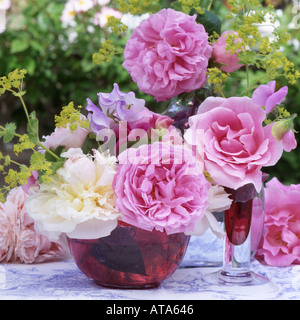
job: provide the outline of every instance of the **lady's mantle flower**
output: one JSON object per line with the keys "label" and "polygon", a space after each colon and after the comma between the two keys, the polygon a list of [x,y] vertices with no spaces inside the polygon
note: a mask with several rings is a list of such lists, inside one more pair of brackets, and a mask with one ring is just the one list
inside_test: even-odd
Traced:
{"label": "lady's mantle flower", "polygon": [[155,97],[157,101],[165,101],[183,92],[190,92],[200,88],[205,84],[208,61],[211,55],[212,48],[208,42],[208,35],[203,26],[195,21],[196,15],[192,16],[169,9],[163,9],[157,13],[152,15],[135,29],[131,37],[127,42],[124,53],[125,60],[123,64],[124,68],[129,72],[132,78],[137,84],[140,90]]}
{"label": "lady's mantle flower", "polygon": [[94,239],[109,235],[112,230],[117,226],[117,220],[121,214],[115,208],[115,201],[114,192],[112,188],[112,182],[115,174],[116,162],[116,158],[101,154],[94,149],[94,156],[88,156],[83,154],[81,149],[71,148],[67,152],[62,154],[62,156],[68,158],[63,167],[58,170],[55,176],[52,177],[52,182],[40,185],[40,189],[29,197],[26,204],[27,211],[35,221],[35,226],[38,231],[54,239],[58,238],[61,233],[65,233],[71,238]]}

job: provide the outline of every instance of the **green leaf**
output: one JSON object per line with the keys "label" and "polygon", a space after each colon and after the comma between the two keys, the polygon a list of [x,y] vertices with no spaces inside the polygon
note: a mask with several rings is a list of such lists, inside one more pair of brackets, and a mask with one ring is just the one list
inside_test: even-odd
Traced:
{"label": "green leaf", "polygon": [[39,132],[38,123],[38,119],[36,118],[36,114],[34,110],[29,116],[29,120],[30,120],[28,124],[27,125],[27,130],[30,141],[37,145],[39,141],[38,130]]}
{"label": "green leaf", "polygon": [[256,53],[253,51],[248,50],[246,51],[242,51],[237,53],[238,58],[240,62],[240,64],[250,65],[254,65],[254,64],[256,60]]}
{"label": "green leaf", "polygon": [[25,51],[29,46],[29,42],[19,39],[14,39],[11,43],[11,53],[14,54],[16,53]]}
{"label": "green leaf", "polygon": [[16,126],[15,123],[7,123],[5,126],[6,131],[5,131],[3,135],[3,139],[4,143],[6,143],[10,142],[13,138],[15,134],[16,130]]}
{"label": "green leaf", "polygon": [[[196,20],[196,21],[204,26],[204,27],[206,31],[209,35],[213,35],[214,31],[218,34],[220,35],[221,33],[221,21],[217,15],[211,11],[205,10],[204,14],[200,15],[199,13]],[[195,8],[194,10],[193,8],[190,13],[190,15],[195,14],[196,12]]]}
{"label": "green leaf", "polygon": [[51,165],[52,175],[56,173],[58,169],[62,167],[67,159],[65,159],[65,160],[53,162]]}
{"label": "green leaf", "polygon": [[[53,153],[60,157],[61,153],[65,152],[65,147],[63,146],[58,146],[55,150],[51,150]],[[57,160],[54,156],[47,152],[45,154],[45,159],[48,161],[52,162],[56,162]]]}
{"label": "green leaf", "polygon": [[43,154],[39,152],[35,151],[31,156],[30,161],[30,163],[35,170],[40,170],[42,168],[45,161],[45,154]]}

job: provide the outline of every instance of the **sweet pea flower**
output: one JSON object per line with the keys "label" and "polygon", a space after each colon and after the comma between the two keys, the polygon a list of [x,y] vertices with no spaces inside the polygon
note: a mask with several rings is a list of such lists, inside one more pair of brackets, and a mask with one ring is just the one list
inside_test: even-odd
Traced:
{"label": "sweet pea flower", "polygon": [[256,258],[263,263],[268,265],[281,267],[293,264],[300,264],[300,185],[294,185],[286,186],[279,182],[277,178],[274,178],[266,184],[265,193],[265,218],[263,239],[256,254]]}
{"label": "sweet pea flower", "polygon": [[196,148],[205,148],[199,152],[204,152],[204,163],[206,169],[216,184],[236,190],[240,187],[249,183],[253,184],[259,193],[262,185],[262,167],[275,165],[280,158],[283,151],[282,144],[275,139],[272,134],[272,125],[263,126],[266,115],[263,109],[257,105],[248,97],[233,97],[228,99],[216,97],[208,97],[200,106],[197,114],[189,118],[189,123],[190,127],[184,136],[186,140],[190,145],[194,145],[196,140],[195,137],[198,131],[203,131],[203,143],[196,145]]}
{"label": "sweet pea flower", "polygon": [[62,238],[55,241],[51,241],[46,237],[36,232],[34,228],[34,221],[28,214],[26,210],[25,205],[28,195],[21,187],[18,187],[11,190],[4,204],[0,203],[0,262],[38,263],[60,259],[67,257],[68,253],[67,243]]}
{"label": "sweet pea flower", "polygon": [[119,162],[113,184],[113,188],[116,195],[116,208],[123,213],[122,221],[149,231],[156,230],[170,234],[181,232],[187,232],[194,229],[194,225],[197,220],[203,217],[208,206],[208,193],[210,185],[203,174],[199,169],[191,151],[180,146],[175,146],[161,142],[156,142],[150,145],[143,145],[136,149],[130,148],[121,153],[118,158]]}
{"label": "sweet pea flower", "polygon": [[26,207],[28,214],[35,220],[35,227],[38,232],[45,235],[50,239],[56,240],[63,233],[72,238],[89,239],[95,239],[109,235],[113,229],[117,226],[117,220],[121,215],[115,208],[115,197],[112,187],[112,183],[115,173],[117,159],[106,154],[100,154],[96,149],[93,156],[83,154],[81,148],[70,148],[67,152],[60,154],[67,159],[62,168],[58,169],[51,182],[41,184],[39,190],[30,195],[26,202]]}
{"label": "sweet pea flower", "polygon": [[150,95],[154,96],[157,101],[164,101],[178,95],[183,92],[190,92],[203,87],[206,81],[206,74],[208,63],[212,49],[208,42],[208,35],[203,26],[196,22],[196,15],[192,16],[169,9],[163,9],[145,20],[135,29],[127,43],[124,52],[124,56],[125,60],[123,64],[124,68],[129,72],[132,78],[137,84],[140,90]]}
{"label": "sweet pea flower", "polygon": [[[226,31],[221,34],[221,35],[217,41],[212,44],[213,52],[212,50],[212,55],[215,61],[216,62],[222,64],[221,69],[222,71],[230,73],[242,67],[244,65],[239,63],[239,59],[238,58],[237,53],[232,54],[228,51],[226,51],[226,47],[227,45],[226,40],[228,37],[228,35],[234,35],[238,36],[238,33],[234,31]],[[235,43],[241,42],[243,40],[237,37],[235,41]],[[237,52],[238,52],[242,50],[238,50]]]}
{"label": "sweet pea flower", "polygon": [[263,105],[265,108],[265,113],[269,113],[274,109],[276,105],[280,105],[280,104],[286,96],[288,92],[288,87],[286,86],[281,88],[277,91],[275,92],[276,81],[272,81],[265,85],[260,85],[253,93],[252,97],[252,101],[256,104],[262,107]]}
{"label": "sweet pea flower", "polygon": [[111,93],[98,93],[98,101],[99,107],[97,107],[88,97],[87,101],[87,105],[85,109],[89,112],[87,117],[90,122],[90,126],[92,131],[97,135],[100,130],[104,128],[108,128],[113,129],[115,125],[113,118],[116,117],[120,121],[134,122],[142,118],[141,110],[142,112],[145,108],[145,102],[143,99],[139,99],[135,98],[134,92],[125,93],[120,90],[118,84],[114,83],[113,89]]}

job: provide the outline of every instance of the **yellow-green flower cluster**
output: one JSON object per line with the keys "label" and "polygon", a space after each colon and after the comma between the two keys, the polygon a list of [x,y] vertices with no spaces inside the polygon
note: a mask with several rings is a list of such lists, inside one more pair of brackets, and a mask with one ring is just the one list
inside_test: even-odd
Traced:
{"label": "yellow-green flower cluster", "polygon": [[110,27],[112,32],[118,35],[120,35],[128,30],[128,27],[124,24],[122,23],[120,19],[116,18],[117,17],[110,16],[109,18],[108,16],[107,27]]}
{"label": "yellow-green flower cluster", "polygon": [[[229,35],[226,40],[227,44],[226,48],[231,54],[238,52],[239,61],[247,66],[253,66],[267,70],[265,76],[271,81],[278,77],[283,76],[288,80],[290,84],[295,84],[296,80],[300,78],[300,72],[294,68],[294,64],[285,57],[283,53],[279,51],[280,47],[286,44],[290,39],[290,34],[284,30],[280,30],[280,27],[274,27],[271,41],[268,36],[262,36],[259,27],[267,22],[274,25],[276,19],[274,7],[270,5],[267,7],[262,7],[262,1],[258,0],[228,0],[228,4],[231,8],[227,18],[232,21],[232,29],[238,33],[238,35]],[[237,37],[243,41],[236,41]]]}
{"label": "yellow-green flower cluster", "polygon": [[112,56],[114,56],[118,51],[118,50],[114,45],[112,40],[108,39],[102,43],[102,47],[100,48],[98,52],[93,54],[93,62],[96,64],[100,64],[104,62],[108,62],[112,60]]}
{"label": "yellow-green flower cluster", "polygon": [[14,93],[14,95],[21,96],[25,94],[25,91],[16,92],[12,89],[16,89],[18,90],[22,87],[23,81],[23,80],[28,71],[24,69],[20,70],[16,69],[15,70],[9,73],[7,77],[5,76],[0,77],[0,95],[5,93],[5,91],[10,91]]}
{"label": "yellow-green flower cluster", "polygon": [[219,93],[223,96],[224,96],[222,90],[223,92],[224,83],[227,79],[229,75],[227,74],[229,73],[222,72],[219,68],[215,67],[211,68],[208,68],[207,71],[207,82],[212,85],[214,89],[214,93]]}
{"label": "yellow-green flower cluster", "polygon": [[[25,150],[30,150],[32,153],[30,159],[30,165],[27,166],[14,160],[8,155],[3,155],[0,151],[0,172],[4,179],[5,185],[0,188],[0,201],[4,202],[7,194],[9,193],[12,188],[26,184],[28,179],[31,175],[32,171],[39,171],[39,178],[41,182],[51,182],[51,177],[59,167],[63,165],[65,159],[63,159],[53,151],[46,148],[40,141],[38,135],[38,120],[35,115],[35,111],[29,114],[23,98],[23,96],[26,92],[22,90],[23,81],[27,72],[26,70],[20,70],[16,69],[7,75],[0,78],[0,94],[4,94],[7,90],[15,96],[19,97],[28,121],[27,126],[27,133],[21,135],[16,132],[17,128],[14,123],[8,123],[4,126],[0,126],[0,138],[2,138],[4,143],[13,142],[14,138],[19,140],[14,145],[13,149],[16,156]],[[41,148],[45,150],[45,153],[41,153],[37,151],[37,148]],[[77,121],[79,117],[77,112],[75,116],[76,121]],[[69,116],[69,121],[72,121],[72,115]],[[76,129],[77,127],[77,123],[75,121]],[[82,123],[86,124],[83,120]]]}
{"label": "yellow-green flower cluster", "polygon": [[68,125],[72,132],[76,130],[77,130],[78,126],[82,127],[83,128],[89,128],[89,122],[88,120],[83,118],[83,116],[79,110],[83,107],[79,105],[76,109],[74,106],[74,102],[70,102],[68,105],[63,107],[61,113],[60,111],[60,115],[55,115],[55,121],[56,127],[62,127],[66,128]]}
{"label": "yellow-green flower cluster", "polygon": [[118,7],[119,10],[124,13],[130,13],[134,15],[136,14],[153,13],[159,11],[161,8],[159,1],[160,0],[116,0],[115,2],[117,3]]}

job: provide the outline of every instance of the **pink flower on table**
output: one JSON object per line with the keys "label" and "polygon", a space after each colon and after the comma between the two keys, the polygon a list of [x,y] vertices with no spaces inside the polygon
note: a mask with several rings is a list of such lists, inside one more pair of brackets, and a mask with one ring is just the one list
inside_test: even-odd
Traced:
{"label": "pink flower on table", "polygon": [[125,48],[124,54],[125,60],[123,64],[124,68],[129,72],[132,78],[137,84],[140,90],[155,97],[157,101],[165,101],[183,92],[190,92],[200,88],[205,84],[208,61],[211,55],[212,49],[208,42],[208,35],[203,26],[195,21],[197,15],[191,16],[169,9],[163,9],[157,13],[152,15],[137,27],[128,41]]}
{"label": "pink flower on table", "polygon": [[264,233],[263,238],[256,256],[261,262],[273,266],[288,266],[292,264],[300,264],[300,185],[294,185],[286,186],[279,182],[277,178],[274,178],[266,184],[265,193],[265,216]]}
{"label": "pink flower on table", "polygon": [[245,97],[233,97],[228,99],[215,97],[209,97],[200,105],[197,115],[190,117],[189,122],[190,127],[185,135],[186,141],[193,146],[193,137],[196,136],[198,131],[203,131],[203,149],[205,158],[204,162],[206,170],[217,184],[234,189],[237,189],[245,184],[252,183],[258,192],[261,188],[262,182],[262,167],[275,165],[280,158],[283,151],[282,144],[274,138],[271,131],[272,127],[271,124],[263,128],[263,122],[266,116],[262,108],[252,102],[251,98]]}
{"label": "pink flower on table", "polygon": [[286,86],[279,89],[279,90],[275,92],[276,81],[272,81],[265,85],[261,85],[253,92],[252,99],[253,102],[262,107],[263,105],[265,108],[265,112],[268,113],[272,111],[276,105],[279,105],[286,96],[288,92],[288,87]]}
{"label": "pink flower on table", "polygon": [[[213,50],[212,53],[215,62],[222,64],[221,70],[225,72],[232,72],[242,67],[244,65],[239,63],[239,59],[238,58],[237,53],[231,54],[228,50],[227,52],[226,47],[227,45],[226,40],[230,34],[238,36],[238,33],[233,31],[226,31],[221,34],[221,35],[218,40],[214,43],[212,45]],[[235,44],[242,41],[239,37],[235,40]]]}
{"label": "pink flower on table", "polygon": [[157,142],[150,145],[143,145],[136,149],[132,148],[126,150],[118,156],[119,163],[113,183],[113,188],[116,195],[116,208],[123,213],[122,221],[146,230],[151,231],[155,229],[170,234],[189,231],[193,230],[195,222],[199,219],[203,217],[209,204],[208,201],[208,193],[210,184],[202,173],[198,168],[191,151],[180,146],[173,146],[165,143]]}
{"label": "pink flower on table", "polygon": [[34,222],[25,209],[25,203],[28,196],[21,187],[19,187],[12,190],[4,204],[0,204],[0,262],[11,262],[32,263],[36,263],[48,261],[65,258],[68,252],[67,246],[65,242],[60,240],[53,243],[44,236],[37,233],[34,229]]}

